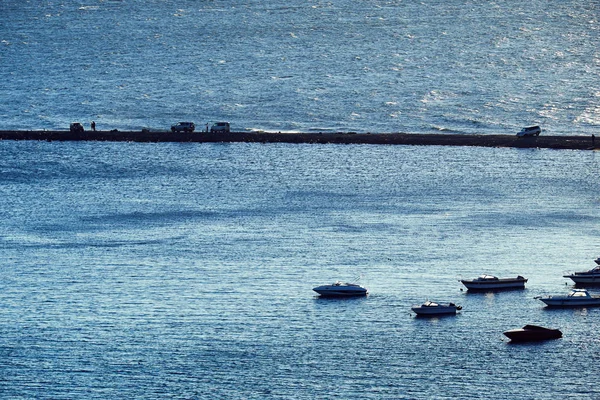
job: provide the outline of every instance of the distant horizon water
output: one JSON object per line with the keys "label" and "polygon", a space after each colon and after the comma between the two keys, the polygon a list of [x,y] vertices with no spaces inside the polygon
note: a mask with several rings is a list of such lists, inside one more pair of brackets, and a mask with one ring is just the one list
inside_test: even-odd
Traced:
{"label": "distant horizon water", "polygon": [[97,123],[99,129],[166,129],[177,121],[193,121],[198,125],[223,120],[231,122],[235,130],[388,132],[426,133],[445,132],[492,134],[516,132],[524,126],[539,125],[550,135],[594,134],[600,124],[600,53],[598,49],[598,4],[586,1],[545,1],[492,3],[481,1],[451,1],[418,3],[384,0],[362,2],[311,0],[247,2],[185,0],[181,2],[94,0],[85,4],[70,0],[47,2],[6,0],[0,6],[5,19],[0,29],[0,75],[3,79],[0,129],[67,129],[70,122]]}

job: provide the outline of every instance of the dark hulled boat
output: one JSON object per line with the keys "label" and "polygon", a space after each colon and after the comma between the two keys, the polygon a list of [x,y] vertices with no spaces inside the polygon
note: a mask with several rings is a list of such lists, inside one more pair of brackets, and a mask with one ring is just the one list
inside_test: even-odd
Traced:
{"label": "dark hulled boat", "polygon": [[562,337],[562,332],[557,329],[552,329],[534,325],[525,325],[523,328],[510,330],[504,332],[504,335],[508,337],[513,342],[517,342],[540,341],[548,340],[557,339]]}

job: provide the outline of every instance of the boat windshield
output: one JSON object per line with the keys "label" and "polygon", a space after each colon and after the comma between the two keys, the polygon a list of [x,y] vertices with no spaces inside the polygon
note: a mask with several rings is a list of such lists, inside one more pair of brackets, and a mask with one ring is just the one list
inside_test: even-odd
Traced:
{"label": "boat windshield", "polygon": [[533,325],[526,325],[521,329],[528,330],[537,330],[548,329],[539,326]]}
{"label": "boat windshield", "polygon": [[428,301],[427,301],[422,305],[425,307],[437,307],[438,305],[439,304],[434,302]]}
{"label": "boat windshield", "polygon": [[574,290],[568,295],[571,297],[589,297],[589,293],[585,290]]}
{"label": "boat windshield", "polygon": [[480,276],[476,279],[481,280],[498,280],[498,278],[497,277],[492,275],[487,275],[485,274]]}

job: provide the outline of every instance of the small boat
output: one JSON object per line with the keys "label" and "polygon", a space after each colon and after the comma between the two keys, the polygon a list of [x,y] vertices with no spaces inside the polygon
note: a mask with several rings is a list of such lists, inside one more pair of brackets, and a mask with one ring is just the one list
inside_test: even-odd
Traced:
{"label": "small boat", "polygon": [[516,329],[505,331],[503,334],[509,338],[513,342],[540,341],[546,340],[557,339],[562,337],[562,332],[557,329],[553,329],[532,325],[526,325],[520,329]]}
{"label": "small boat", "polygon": [[544,297],[540,296],[535,298],[540,300],[550,307],[570,307],[593,306],[600,306],[600,296],[596,295],[590,295],[588,291],[584,289],[572,289],[567,295],[547,296]]}
{"label": "small boat", "polygon": [[525,283],[529,280],[521,276],[517,276],[516,278],[501,278],[491,275],[484,274],[474,279],[466,280],[461,279],[460,282],[467,287],[467,290],[478,291],[509,289],[525,289]]}
{"label": "small boat", "polygon": [[565,278],[569,278],[577,284],[581,284],[600,285],[600,258],[594,260],[597,266],[587,271],[577,272],[573,272],[562,276]]}
{"label": "small boat", "polygon": [[412,307],[412,311],[419,315],[426,315],[430,316],[439,315],[455,315],[457,310],[461,310],[462,307],[450,302],[451,303],[439,303],[427,301],[421,305],[417,305]]}
{"label": "small boat", "polygon": [[364,287],[354,283],[346,283],[338,281],[330,285],[324,285],[313,288],[313,290],[319,294],[324,297],[345,297],[360,296],[364,296],[368,294],[368,289]]}

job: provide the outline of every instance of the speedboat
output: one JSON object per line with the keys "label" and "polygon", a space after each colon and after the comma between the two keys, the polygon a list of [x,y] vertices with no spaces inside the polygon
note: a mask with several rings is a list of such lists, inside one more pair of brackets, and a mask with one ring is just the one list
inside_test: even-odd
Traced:
{"label": "speedboat", "polygon": [[457,310],[461,310],[462,307],[450,302],[451,303],[438,303],[430,301],[427,301],[421,305],[417,305],[412,307],[412,311],[419,315],[426,315],[430,316],[439,315],[455,315]]}
{"label": "speedboat", "polygon": [[319,294],[324,297],[345,297],[360,296],[364,296],[368,294],[368,289],[364,287],[354,283],[346,283],[338,281],[330,285],[324,285],[313,288],[313,290]]}
{"label": "speedboat", "polygon": [[588,291],[584,289],[572,289],[567,295],[563,295],[539,297],[535,298],[540,300],[550,307],[570,307],[593,306],[600,306],[600,296],[596,295],[590,295]]}
{"label": "speedboat", "polygon": [[593,260],[599,265],[587,271],[577,272],[573,272],[562,276],[565,278],[569,278],[577,284],[581,284],[600,285],[600,258]]}
{"label": "speedboat", "polygon": [[557,339],[562,337],[562,332],[557,329],[553,329],[532,325],[526,325],[520,329],[516,329],[505,331],[503,334],[509,338],[513,342],[538,341]]}
{"label": "speedboat", "polygon": [[474,279],[466,280],[461,279],[460,282],[466,286],[468,290],[477,291],[509,289],[524,289],[527,279],[521,276],[517,276],[516,278],[501,278],[491,275],[484,274]]}

